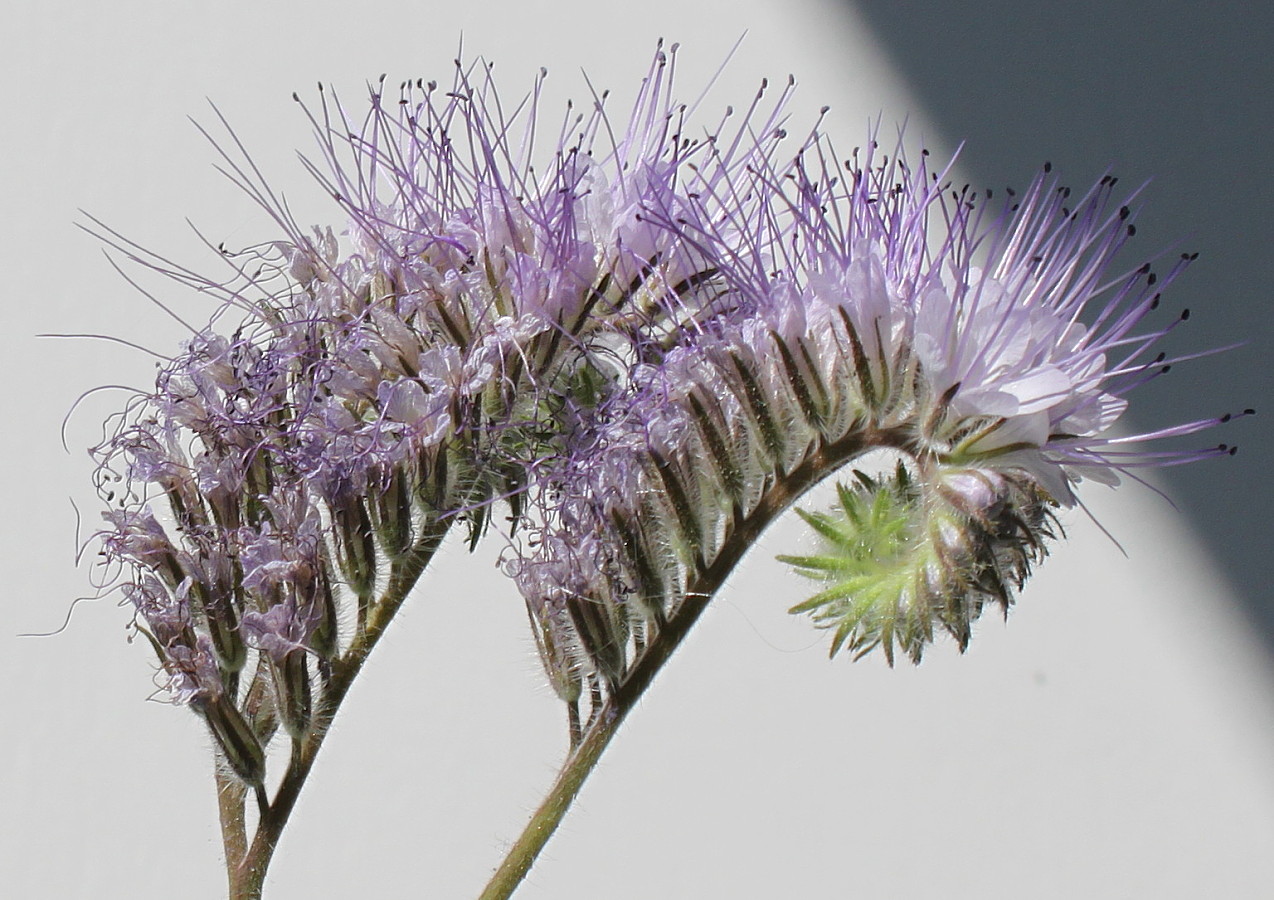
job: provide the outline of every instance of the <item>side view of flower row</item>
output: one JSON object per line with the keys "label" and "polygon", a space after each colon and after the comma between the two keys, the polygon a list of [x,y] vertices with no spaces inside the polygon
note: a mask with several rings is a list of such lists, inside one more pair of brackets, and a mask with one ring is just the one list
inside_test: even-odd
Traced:
{"label": "side view of flower row", "polygon": [[786,88],[705,130],[691,124],[672,91],[673,54],[659,54],[627,119],[610,119],[602,99],[552,130],[540,108],[541,81],[507,114],[485,66],[459,66],[451,88],[405,83],[393,100],[377,85],[367,114],[355,121],[331,95],[311,115],[321,152],[310,168],[347,217],[346,231],[299,228],[245,158],[225,154],[234,176],[277,220],[280,236],[227,259],[231,280],[168,272],[224,303],[96,447],[98,485],[110,506],[101,535],[105,583],[120,590],[160,663],[163,687],[206,719],[222,759],[268,813],[266,749],[278,735],[293,741],[293,765],[325,733],[346,686],[453,526],[464,525],[473,544],[496,522],[509,533],[503,564],[523,595],[548,679],[567,707],[576,745],[681,608],[708,600],[764,528],[815,484],[878,450],[890,454],[889,470],[847,478],[831,511],[801,514],[823,541],[820,553],[784,558],[821,586],[798,610],[832,631],[832,649],[915,659],[943,631],[963,647],[987,604],[1006,608],[1057,532],[1055,511],[1076,503],[1076,484],[1233,451],[1224,445],[1184,452],[1146,450],[1144,441],[1194,434],[1229,417],[1196,419],[1133,437],[1113,431],[1136,387],[1170,367],[1155,342],[1185,317],[1151,325],[1162,291],[1190,260],[1118,272],[1114,261],[1135,229],[1110,177],[1074,198],[1045,172],[1022,194],[995,199],[951,186],[948,171],[868,143],[844,160],[817,129],[797,140],[785,134]]}

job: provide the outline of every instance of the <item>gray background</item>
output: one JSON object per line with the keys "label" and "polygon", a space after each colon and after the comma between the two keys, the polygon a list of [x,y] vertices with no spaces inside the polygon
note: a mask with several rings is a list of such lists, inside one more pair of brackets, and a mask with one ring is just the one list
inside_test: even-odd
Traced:
{"label": "gray background", "polygon": [[[464,10],[398,2],[210,5],[130,0],[108,4],[12,2],[4,10],[1,249],[8,278],[0,421],[6,422],[0,548],[5,596],[0,626],[0,879],[5,895],[64,898],[215,898],[223,893],[206,736],[194,715],[148,700],[153,665],[147,647],[125,643],[127,614],[110,600],[83,604],[57,637],[18,638],[59,627],[73,598],[88,592],[89,565],[75,569],[75,501],[91,530],[97,515],[82,451],[125,394],[92,394],[69,422],[65,454],[57,432],[75,397],[97,384],[147,385],[153,361],[116,344],[34,338],[44,332],[110,332],[167,351],[182,332],[110,270],[94,240],[74,229],[81,206],[145,245],[200,268],[217,265],[183,221],[232,246],[273,237],[258,214],[211,169],[213,153],[183,117],[214,121],[204,98],[214,98],[302,221],[330,222],[335,213],[293,160],[309,135],[289,93],[333,81],[354,108],[367,78],[446,77],[462,29],[468,53],[492,57],[511,98],[547,63],[556,97],[585,93],[577,70],[630,95],[659,35],[684,42],[682,96],[695,96],[744,29],[751,33],[705,105],[705,123],[726,103],[744,103],[761,76],[798,75],[797,124],[828,102],[838,143],[852,147],[878,113],[941,155],[968,138],[961,164],[979,184],[1023,183],[1046,157],[1077,187],[1114,164],[1128,186],[1155,175],[1136,247],[1147,255],[1179,238],[1204,255],[1170,297],[1196,309],[1179,347],[1252,340],[1246,349],[1179,368],[1150,395],[1141,425],[1267,402],[1270,199],[1261,168],[1269,137],[1269,24],[1236,4],[866,4],[866,15],[826,2],[648,2],[476,3]],[[1123,542],[1126,557],[1080,513],[1009,621],[983,621],[966,657],[941,647],[917,670],[826,660],[824,638],[783,612],[805,588],[771,560],[808,540],[792,520],[767,535],[633,717],[518,896],[522,898],[757,897],[1265,897],[1274,838],[1274,723],[1268,623],[1269,420],[1251,420],[1216,438],[1245,445],[1238,458],[1183,470],[1166,485],[1188,517],[1143,488],[1086,491],[1095,516]],[[268,897],[473,897],[551,778],[564,746],[562,717],[541,679],[517,594],[493,570],[494,544],[476,558],[452,547],[403,615],[352,694],[287,832],[268,887]],[[192,319],[203,315],[199,300],[152,278],[145,284]]]}

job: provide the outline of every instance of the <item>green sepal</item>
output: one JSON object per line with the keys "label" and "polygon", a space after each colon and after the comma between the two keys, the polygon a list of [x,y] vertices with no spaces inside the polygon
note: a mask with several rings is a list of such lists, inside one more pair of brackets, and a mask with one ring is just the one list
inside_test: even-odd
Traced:
{"label": "green sepal", "polygon": [[191,704],[204,716],[215,739],[231,769],[240,780],[250,785],[263,784],[265,771],[265,757],[264,750],[254,731],[233,703],[223,696],[218,696]]}
{"label": "green sepal", "polygon": [[730,353],[729,358],[734,375],[738,378],[738,384],[734,386],[734,391],[756,424],[762,440],[762,444],[772,464],[776,466],[781,465],[784,459],[784,438],[771,413],[765,397],[755,375],[736,353]]}

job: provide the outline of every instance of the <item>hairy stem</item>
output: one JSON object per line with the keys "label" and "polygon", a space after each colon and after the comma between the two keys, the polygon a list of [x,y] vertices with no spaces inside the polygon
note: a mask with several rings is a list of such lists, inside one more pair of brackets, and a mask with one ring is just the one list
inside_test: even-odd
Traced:
{"label": "hairy stem", "polygon": [[695,624],[710,601],[764,530],[809,488],[856,457],[872,449],[905,446],[903,434],[870,428],[853,432],[838,441],[816,445],[792,470],[777,478],[750,512],[737,518],[711,563],[694,574],[687,586],[686,597],[653,637],[598,713],[578,744],[569,754],[549,792],[481,894],[480,900],[507,900],[526,876],[537,857],[550,839],[622,723]]}
{"label": "hairy stem", "polygon": [[[247,851],[245,812],[246,789],[243,783],[231,774],[227,765],[223,763],[221,751],[217,749],[217,757],[215,765],[215,783],[218,799],[218,806],[223,842],[223,846],[228,869],[230,868],[230,861],[242,859]],[[235,887],[231,877],[231,891]]]}
{"label": "hairy stem", "polygon": [[[383,595],[370,609],[366,625],[343,656],[332,665],[330,678],[318,703],[310,731],[293,751],[290,764],[267,808],[263,811],[250,846],[232,856],[232,833],[226,830],[226,814],[223,810],[223,834],[225,838],[231,900],[260,900],[268,866],[278,842],[335,716],[354,680],[391,621],[417,582],[448,531],[452,518],[428,527],[411,550],[395,562]],[[240,787],[238,813],[241,830],[243,811],[243,791]]]}

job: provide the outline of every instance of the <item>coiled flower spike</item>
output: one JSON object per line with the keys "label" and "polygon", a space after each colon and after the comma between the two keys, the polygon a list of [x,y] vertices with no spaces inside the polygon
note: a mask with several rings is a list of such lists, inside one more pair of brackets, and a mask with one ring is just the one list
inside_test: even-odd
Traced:
{"label": "coiled flower spike", "polygon": [[805,516],[825,542],[820,555],[781,557],[828,586],[792,611],[812,613],[820,626],[833,629],[832,654],[844,646],[860,656],[878,645],[892,664],[897,649],[917,663],[937,631],[949,632],[962,650],[988,601],[1005,609],[1057,532],[1054,510],[1077,502],[1073,487],[1084,477],[1112,484],[1141,466],[1173,464],[1232,453],[1225,445],[1180,453],[1137,450],[1137,442],[1198,432],[1228,418],[1208,418],[1133,437],[1111,434],[1131,389],[1168,369],[1153,344],[1182,319],[1144,331],[1141,325],[1190,258],[1182,257],[1161,280],[1146,265],[1119,276],[1109,268],[1133,230],[1131,208],[1111,203],[1115,179],[1108,177],[1075,202],[1045,174],[991,217],[974,193],[950,189],[945,174],[879,155],[875,143],[835,172],[831,147],[816,134],[790,165],[755,168],[721,190],[752,200],[745,217],[760,224],[740,243],[738,227],[705,217],[661,221],[711,264],[688,307],[702,310],[678,336],[635,335],[628,355],[637,362],[615,375],[611,394],[591,411],[539,486],[545,534],[514,569],[554,656],[545,660],[557,684],[564,666],[595,674],[598,686],[616,690],[664,621],[689,599],[715,590],[723,563],[808,487],[862,454],[885,449],[902,457],[893,478],[862,477],[841,490],[839,511]]}
{"label": "coiled flower spike", "polygon": [[[309,115],[321,152],[306,165],[349,222],[345,231],[300,228],[239,149],[222,153],[229,172],[273,217],[281,233],[250,251],[225,254],[233,279],[206,278],[151,256],[106,230],[117,250],[223,302],[95,448],[98,486],[109,508],[100,534],[106,586],[118,588],[159,662],[158,684],[205,721],[216,751],[219,806],[232,900],[258,900],[272,851],[351,683],[453,525],[466,524],[471,547],[487,530],[499,503],[509,507],[506,569],[520,587],[549,684],[566,705],[571,751],[555,784],[481,897],[505,900],[520,882],[621,723],[762,531],[817,483],[881,450],[893,461],[893,472],[853,475],[829,513],[800,513],[824,544],[818,552],[780,557],[823,586],[792,609],[832,632],[831,650],[915,660],[944,631],[964,649],[985,606],[1007,608],[1057,533],[1056,511],[1077,503],[1077,484],[1234,452],[1224,445],[1185,453],[1142,450],[1141,441],[1191,435],[1232,417],[1205,418],[1130,437],[1113,432],[1133,390],[1172,364],[1153,348],[1176,323],[1149,325],[1161,291],[1191,259],[1183,257],[1160,280],[1148,265],[1120,274],[1114,261],[1133,231],[1131,207],[1116,204],[1109,176],[1074,201],[1045,174],[1000,207],[874,141],[842,162],[817,127],[789,155],[784,110],[792,80],[772,99],[765,83],[749,107],[700,135],[671,91],[675,50],[657,53],[629,118],[612,121],[600,96],[589,111],[569,112],[545,147],[540,77],[515,111],[506,115],[487,64],[457,65],[449,90],[422,80],[402,83],[395,103],[377,83],[365,116],[352,116],[329,92]],[[256,798],[255,832],[248,838],[247,798]]]}

